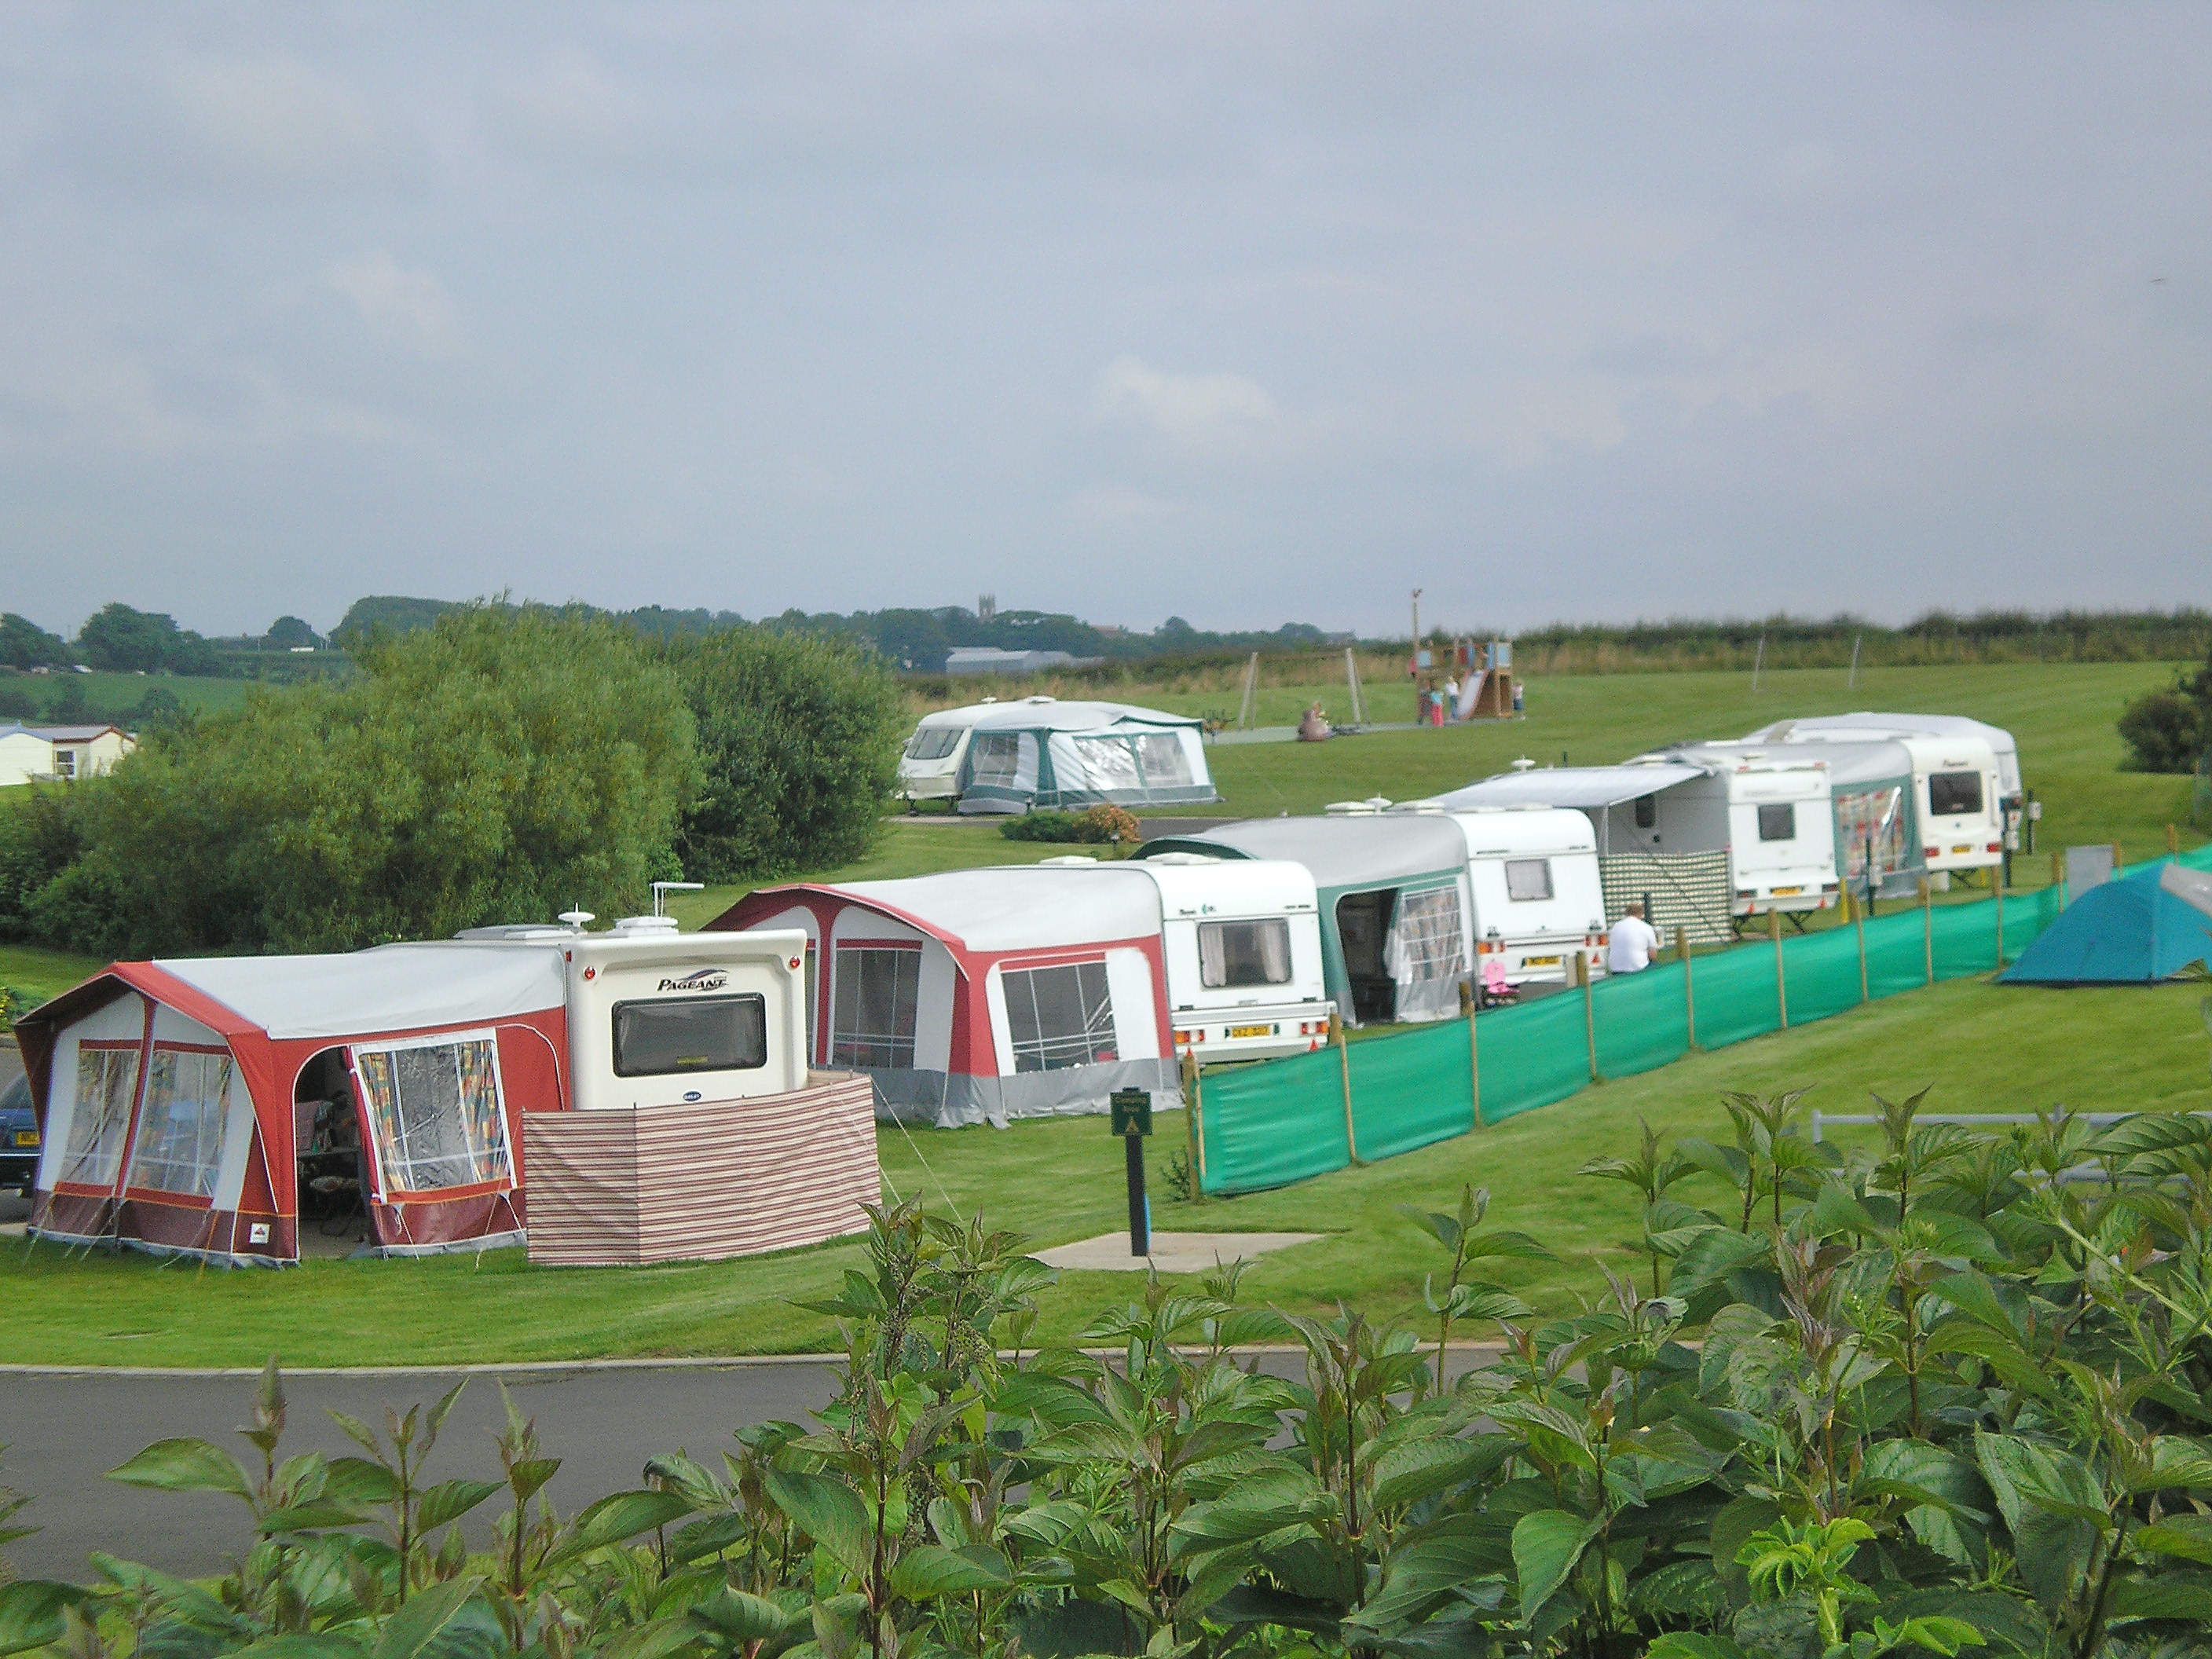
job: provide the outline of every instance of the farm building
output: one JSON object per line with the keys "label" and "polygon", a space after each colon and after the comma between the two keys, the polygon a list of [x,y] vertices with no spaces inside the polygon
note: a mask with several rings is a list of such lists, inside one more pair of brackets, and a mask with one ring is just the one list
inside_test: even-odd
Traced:
{"label": "farm building", "polygon": [[[61,1242],[125,1244],[234,1264],[296,1261],[317,1224],[361,1217],[370,1253],[406,1255],[523,1243],[533,1218],[552,1236],[528,1235],[533,1257],[580,1262],[744,1254],[854,1231],[879,1189],[864,1085],[807,1074],[801,1043],[801,946],[796,936],[704,939],[645,917],[596,935],[554,927],[496,929],[460,942],[392,945],[351,954],[119,963],[33,1012],[17,1025],[43,1134],[31,1231]],[[747,1194],[747,1216],[732,1216],[731,1192]],[[673,1139],[687,1149],[683,1158],[655,1154]],[[579,1149],[571,1125],[600,1139]]]}
{"label": "farm building", "polygon": [[1030,866],[962,871],[883,882],[790,884],[756,890],[707,926],[710,931],[804,930],[811,1052],[820,1064],[872,1079],[879,1115],[950,1126],[1103,1110],[1112,1090],[1140,1086],[1180,1102],[1170,1019],[1158,885],[1126,864],[1097,866]]}
{"label": "farm building", "polygon": [[897,793],[916,809],[926,800],[945,800],[963,813],[1021,813],[1035,808],[1085,808],[1103,803],[1135,808],[1215,801],[1200,720],[1119,703],[1070,702],[1039,696],[1006,703],[986,702],[923,716],[901,757]]}
{"label": "farm building", "polygon": [[1149,842],[1136,857],[1146,863],[1176,853],[1221,860],[1284,860],[1304,866],[1316,883],[1327,990],[1340,1010],[1352,1024],[1453,1018],[1459,1011],[1459,986],[1468,978],[1474,954],[1466,842],[1459,828],[1439,815],[1359,814],[1253,820]]}

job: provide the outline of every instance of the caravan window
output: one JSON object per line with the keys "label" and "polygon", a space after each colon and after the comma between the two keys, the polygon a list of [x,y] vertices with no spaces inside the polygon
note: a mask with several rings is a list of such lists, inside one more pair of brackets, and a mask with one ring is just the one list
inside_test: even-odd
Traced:
{"label": "caravan window", "polygon": [[156,1047],[153,1054],[137,1139],[126,1186],[203,1197],[210,1196],[222,1155],[227,1097],[234,1062],[229,1054]]}
{"label": "caravan window", "polygon": [[1972,770],[1931,774],[1928,781],[1930,817],[1972,816],[1983,813],[1983,775]]}
{"label": "caravan window", "polygon": [[140,1060],[137,1044],[102,1048],[82,1042],[79,1047],[76,1096],[59,1181],[109,1188],[113,1183],[127,1136]]}
{"label": "caravan window", "polygon": [[1548,859],[1505,860],[1504,872],[1509,899],[1515,902],[1549,901],[1554,896],[1551,866]]}
{"label": "caravan window", "polygon": [[1757,807],[1759,839],[1764,842],[1789,841],[1796,838],[1795,805],[1790,803],[1761,805]]}
{"label": "caravan window", "polygon": [[968,763],[971,781],[975,784],[1014,786],[1018,780],[1020,735],[1013,732],[990,732],[976,734],[969,749]]}
{"label": "caravan window", "polygon": [[836,951],[830,1057],[832,1065],[875,1069],[913,1066],[915,1054],[921,950],[894,948],[850,948]]}
{"label": "caravan window", "polygon": [[1290,941],[1287,921],[1279,917],[1262,920],[1200,923],[1198,932],[1202,985],[1208,989],[1287,984],[1291,980]]}
{"label": "caravan window", "polygon": [[907,759],[921,761],[942,759],[953,752],[966,728],[957,726],[925,727],[918,728],[904,750]]}
{"label": "caravan window", "polygon": [[766,1065],[765,1000],[760,994],[622,1001],[613,1007],[613,1069],[617,1077],[663,1076],[696,1072],[756,1069]]}
{"label": "caravan window", "polygon": [[1139,734],[1134,739],[1146,789],[1193,786],[1194,779],[1188,752],[1177,734],[1168,732]]}
{"label": "caravan window", "polygon": [[1106,963],[1098,961],[1003,973],[1003,986],[1017,1073],[1041,1072],[1118,1060]]}
{"label": "caravan window", "polygon": [[1460,898],[1455,885],[1401,894],[1390,941],[1395,951],[1401,952],[1402,971],[1395,975],[1402,983],[1453,978],[1465,971],[1467,965],[1462,929]]}
{"label": "caravan window", "polygon": [[463,1039],[442,1038],[423,1043],[353,1049],[353,1062],[376,1152],[380,1198],[489,1182],[512,1183],[512,1170],[495,1041],[489,1032]]}

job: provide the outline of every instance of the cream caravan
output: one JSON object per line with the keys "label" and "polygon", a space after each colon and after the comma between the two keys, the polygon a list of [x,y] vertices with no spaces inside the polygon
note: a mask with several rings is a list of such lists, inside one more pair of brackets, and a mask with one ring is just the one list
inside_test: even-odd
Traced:
{"label": "cream caravan", "polygon": [[1279,860],[1231,860],[1189,853],[1171,853],[1112,867],[1142,872],[1158,886],[1175,1048],[1206,1063],[1262,1059],[1310,1051],[1326,1043],[1333,1005],[1327,998],[1317,895],[1313,877],[1303,865]]}

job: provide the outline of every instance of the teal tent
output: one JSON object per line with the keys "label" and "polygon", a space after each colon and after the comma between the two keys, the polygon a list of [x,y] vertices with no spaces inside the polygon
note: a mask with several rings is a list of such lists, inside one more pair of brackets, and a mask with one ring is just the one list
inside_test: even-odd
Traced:
{"label": "teal tent", "polygon": [[2070,904],[2002,977],[2005,982],[2053,984],[2147,983],[2165,980],[2187,966],[2212,957],[2212,875],[2170,861],[2092,888]]}

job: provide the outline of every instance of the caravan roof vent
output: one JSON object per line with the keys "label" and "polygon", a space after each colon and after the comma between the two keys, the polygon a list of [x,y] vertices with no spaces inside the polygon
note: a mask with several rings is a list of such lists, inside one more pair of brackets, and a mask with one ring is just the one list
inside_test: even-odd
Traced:
{"label": "caravan roof vent", "polygon": [[1028,704],[1049,704],[1057,701],[1049,696],[1036,695],[1022,700]]}
{"label": "caravan roof vent", "polygon": [[1211,865],[1224,861],[1203,854],[1184,851],[1176,851],[1149,855],[1143,861],[1148,864],[1182,866]]}
{"label": "caravan roof vent", "polygon": [[1389,809],[1394,804],[1389,799],[1377,795],[1362,800],[1334,802],[1326,805],[1325,813],[1334,816],[1370,815],[1378,814]]}
{"label": "caravan roof vent", "polygon": [[1510,769],[1516,773],[1523,773],[1534,769],[1536,763],[1529,757],[1524,757],[1515,759],[1511,763]]}
{"label": "caravan roof vent", "polygon": [[636,937],[676,933],[678,930],[678,921],[673,917],[639,915],[621,918],[613,924],[612,931],[618,935]]}
{"label": "caravan roof vent", "polygon": [[1038,861],[1038,867],[1071,867],[1096,866],[1100,861],[1095,855],[1066,854],[1049,857]]}

